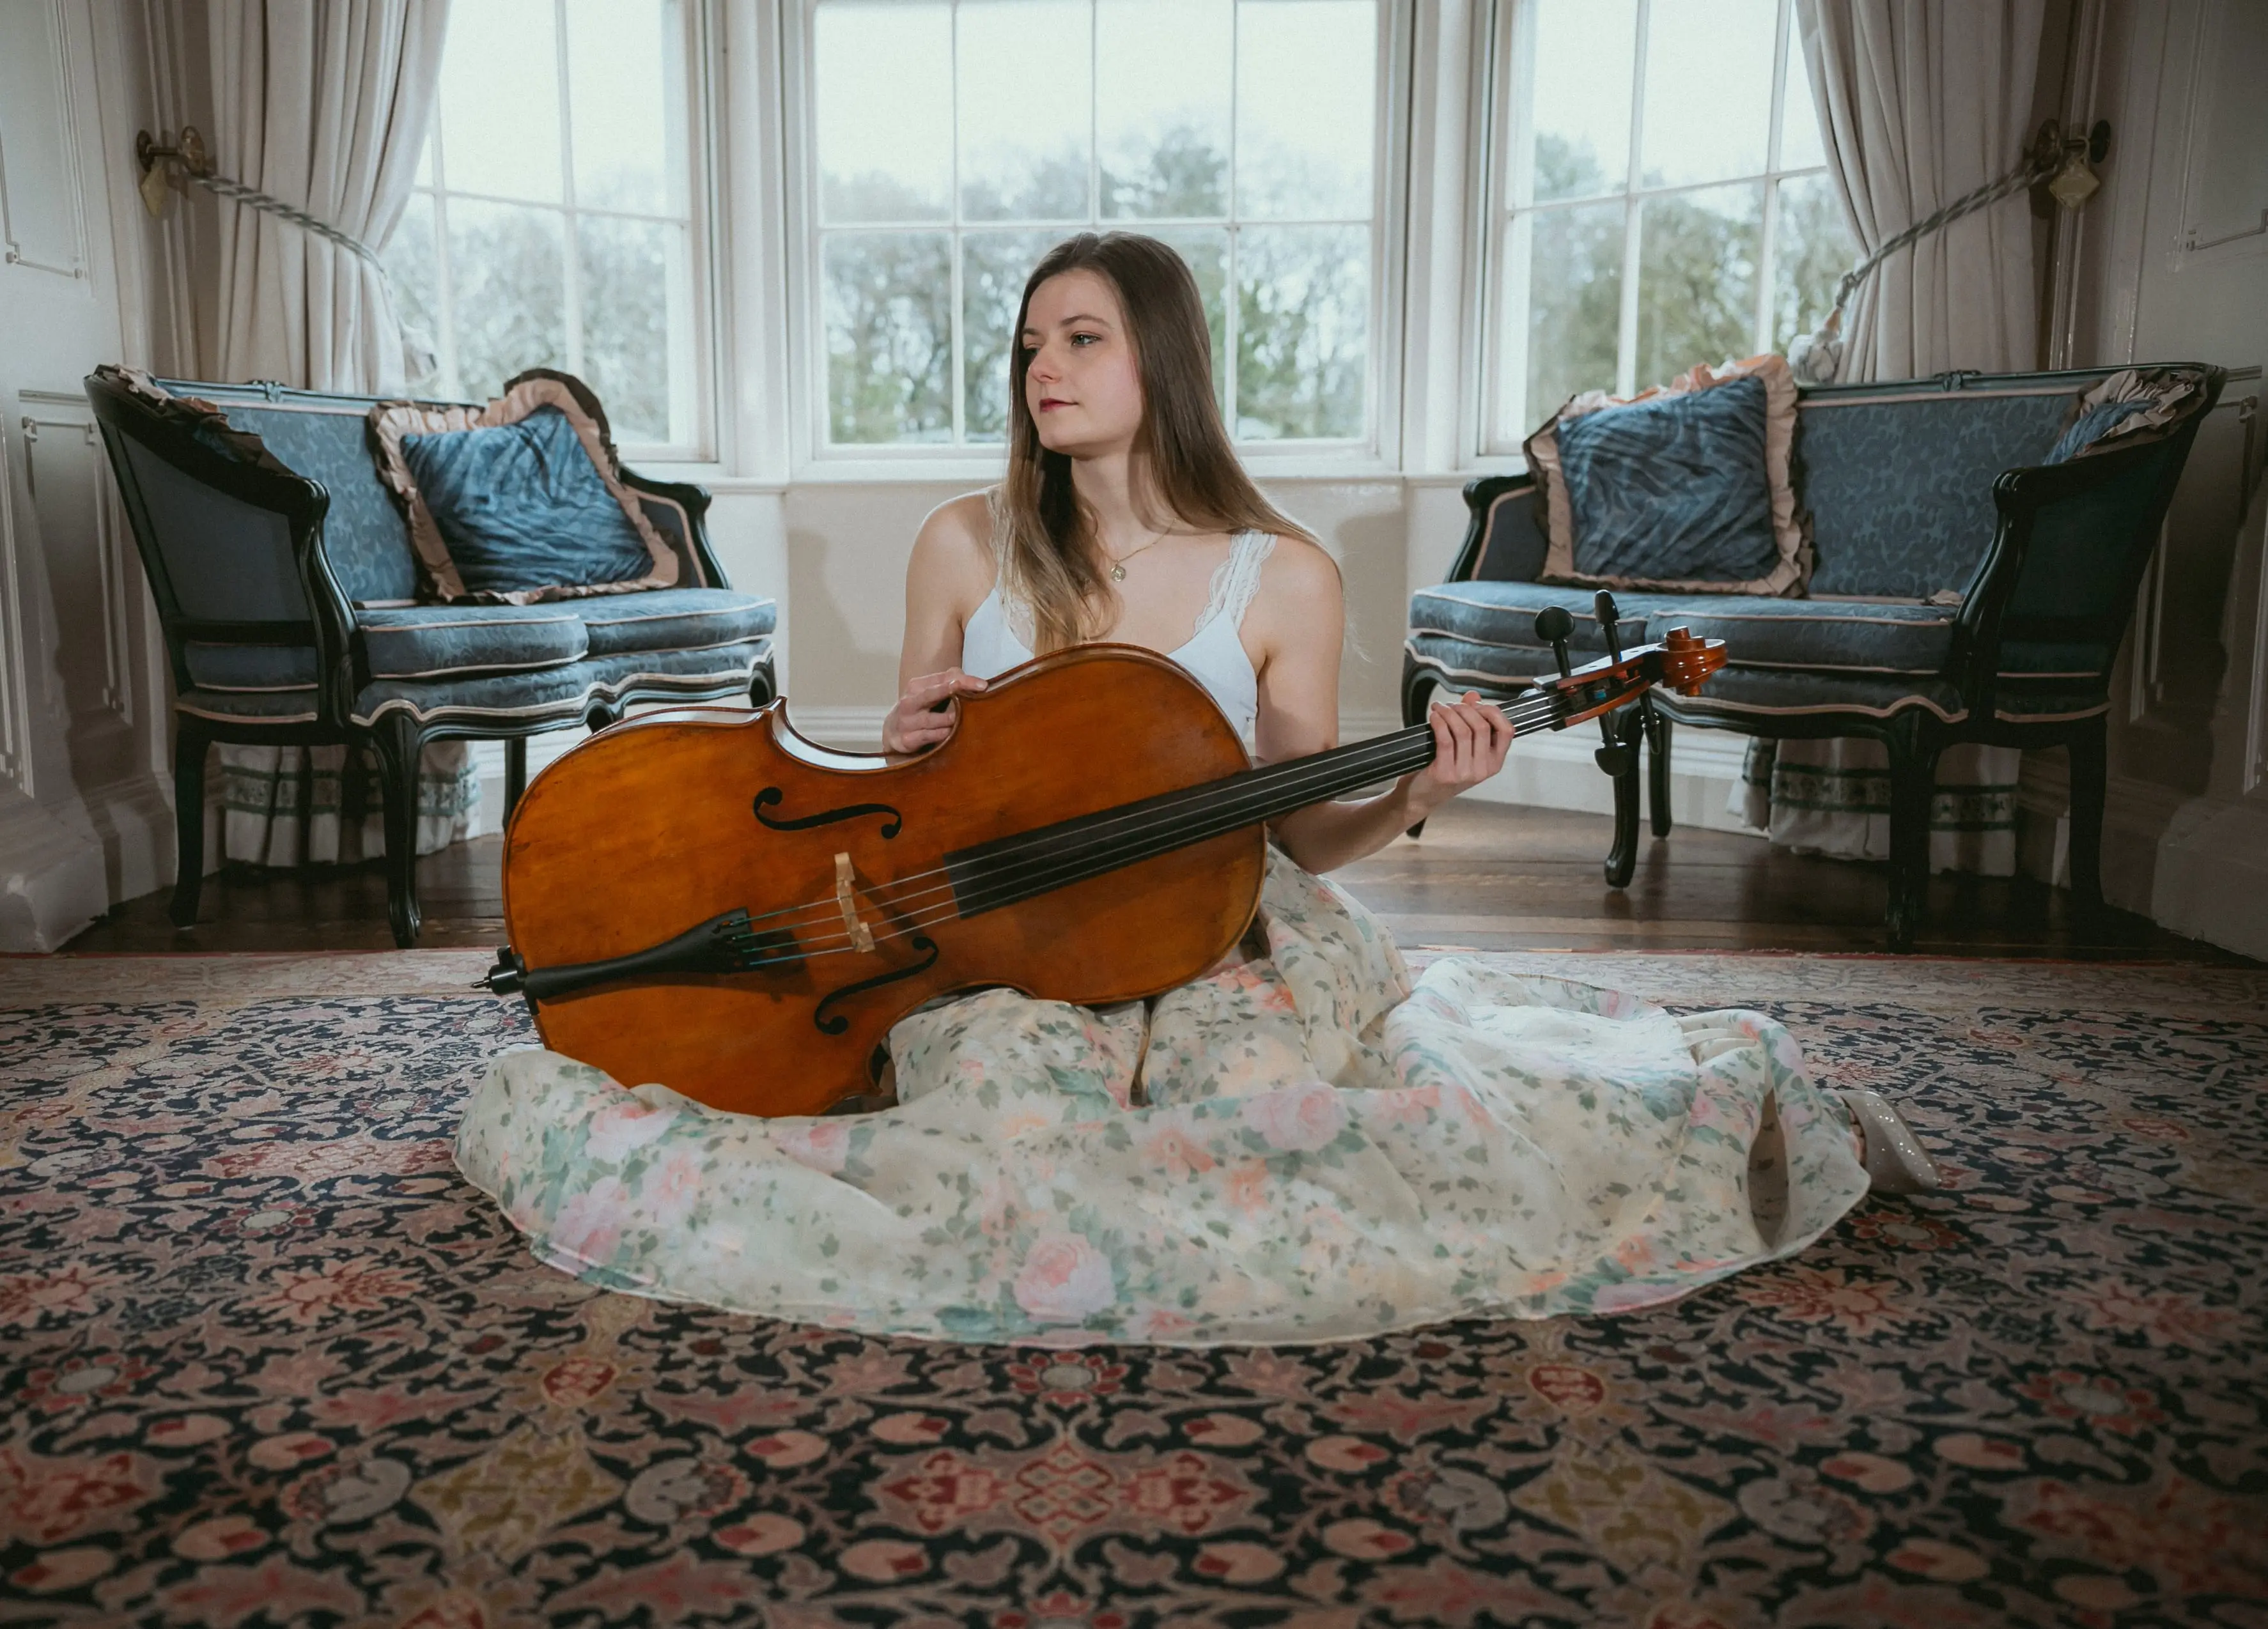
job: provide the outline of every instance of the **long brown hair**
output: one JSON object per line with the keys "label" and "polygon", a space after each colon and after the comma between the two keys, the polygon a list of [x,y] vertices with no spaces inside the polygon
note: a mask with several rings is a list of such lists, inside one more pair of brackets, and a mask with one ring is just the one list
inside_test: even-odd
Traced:
{"label": "long brown hair", "polygon": [[1196,280],[1179,253],[1155,238],[1134,232],[1081,233],[1051,248],[1027,277],[1012,335],[1007,473],[994,500],[994,547],[1012,588],[1033,612],[1035,651],[1042,652],[1093,638],[1111,624],[1115,595],[1095,543],[1094,517],[1074,491],[1071,458],[1043,447],[1025,395],[1030,356],[1021,339],[1034,293],[1049,279],[1075,270],[1090,270],[1108,282],[1117,296],[1138,367],[1144,411],[1135,445],[1168,513],[1163,519],[1232,533],[1255,530],[1314,539],[1262,495],[1235,458],[1213,391],[1209,329]]}

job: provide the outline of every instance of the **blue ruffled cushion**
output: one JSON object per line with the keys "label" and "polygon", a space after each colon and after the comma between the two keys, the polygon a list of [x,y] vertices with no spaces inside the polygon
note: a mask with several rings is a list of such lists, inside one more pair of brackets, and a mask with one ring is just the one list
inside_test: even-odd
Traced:
{"label": "blue ruffled cushion", "polygon": [[2043,461],[2047,464],[2061,464],[2080,456],[2131,417],[2152,410],[2159,404],[2155,396],[2141,396],[2121,400],[2107,400],[2087,407],[2060,437]]}
{"label": "blue ruffled cushion", "polygon": [[602,479],[565,415],[547,406],[512,423],[401,437],[402,454],[468,591],[519,593],[561,584],[592,585],[636,580],[653,569],[653,556]]}
{"label": "blue ruffled cushion", "polygon": [[1587,577],[1738,583],[1763,578],[1778,563],[1765,454],[1767,394],[1763,380],[1748,376],[1715,385],[1563,420],[1558,428],[1559,453],[1573,521],[1573,557],[1576,571]]}

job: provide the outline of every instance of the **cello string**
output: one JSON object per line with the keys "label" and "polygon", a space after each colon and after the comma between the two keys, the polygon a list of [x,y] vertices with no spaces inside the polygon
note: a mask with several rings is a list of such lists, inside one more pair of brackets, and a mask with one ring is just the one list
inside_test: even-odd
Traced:
{"label": "cello string", "polygon": [[[1277,796],[1300,792],[1358,771],[1366,778],[1380,772],[1420,741],[1415,731],[1402,731],[1362,745],[1366,750],[1315,770],[1254,786],[1248,785],[1227,795],[1232,803],[1253,800],[1256,794],[1271,803]],[[1101,822],[1081,833],[1078,847],[1062,858],[1083,857],[1104,842],[1137,840],[1190,813],[1189,805],[1221,796],[1219,781],[1189,789],[1174,804]],[[886,913],[900,911],[920,899],[953,889],[950,880],[909,892],[908,885],[948,876],[948,868],[939,867],[901,877],[871,892],[869,898]],[[1548,720],[1557,709],[1548,698],[1532,697],[1498,706],[1515,724],[1533,727]],[[836,899],[828,898],[748,917],[749,923],[803,913],[822,913],[838,908]],[[987,857],[996,863],[1014,863],[1017,852],[1009,848]],[[1130,822],[1137,822],[1132,830],[1121,830]]]}
{"label": "cello string", "polygon": [[[1359,769],[1365,780],[1376,776],[1425,737],[1412,730],[1380,737],[1327,766],[1224,792],[1224,781],[1214,781],[1187,789],[1173,804],[1100,820],[1079,835],[1082,849],[1101,840],[1140,836],[1160,825],[1167,825],[1211,799],[1248,800],[1256,792],[1267,799],[1321,786]],[[1516,725],[1534,726],[1549,721],[1557,709],[1544,698],[1530,698],[1498,706]],[[944,867],[900,878],[890,889],[944,874]],[[915,896],[878,890],[873,896],[878,900],[902,904]],[[1243,781],[1246,775],[1265,775],[1270,768],[1287,769],[1302,759],[1225,778],[1226,781]],[[1004,848],[987,859],[1012,862],[1016,851]],[[1138,823],[1132,831],[1121,830],[1130,822]]]}
{"label": "cello string", "polygon": [[[1056,856],[1050,863],[1013,879],[1018,884],[1032,884],[1020,897],[1029,898],[1138,862],[1114,859],[1101,867],[1091,863],[1099,849],[1122,851],[1129,837],[1121,832],[1108,843],[1094,840]],[[1239,799],[1221,801],[1211,812],[1218,828],[1184,840],[1192,843],[1232,832],[1263,817],[1256,811],[1287,789],[1322,783],[1329,775],[1290,778],[1279,785],[1248,789]],[[958,899],[904,914],[900,926],[873,935],[876,942],[900,939],[964,914],[963,903]],[[743,972],[823,956],[849,953],[853,948],[848,932],[836,932],[815,941],[811,948],[743,964]],[[914,894],[893,896],[889,904],[901,909],[911,899],[953,891],[950,883]],[[1145,835],[1171,825],[1171,821],[1154,821],[1136,836]],[[1374,754],[1359,761],[1368,767],[1381,761],[1382,755]],[[932,870],[904,880],[912,881],[939,873]]]}
{"label": "cello string", "polygon": [[[1105,841],[1136,840],[1194,813],[1201,818],[1212,811],[1268,803],[1339,781],[1356,787],[1395,766],[1395,761],[1421,743],[1430,742],[1430,730],[1420,727],[1377,738],[1326,766],[1266,780],[1267,768],[1250,773],[1254,781],[1241,775],[1191,788],[1171,805],[1101,820],[1080,833],[1074,854],[1085,854]],[[1516,727],[1528,725],[1528,734],[1556,715],[1560,709],[1550,698],[1533,697],[1498,705]],[[990,862],[1012,863],[1018,856],[1014,848],[1004,848],[987,857]],[[915,897],[895,892],[887,897],[900,905]],[[902,882],[920,881],[938,872],[910,875]],[[1303,759],[1271,767],[1288,770]],[[1223,830],[1249,823],[1241,818]]]}
{"label": "cello string", "polygon": [[[1223,796],[1218,781],[1192,789],[1171,807],[1122,816],[1091,828],[1074,848],[1060,855],[1029,880],[1051,879],[1074,873],[1102,847],[1116,847],[1147,837],[1193,812],[1189,806],[1215,799],[1214,807],[1193,811],[1218,818],[1245,805],[1264,806],[1280,796],[1322,785],[1359,768],[1366,777],[1381,771],[1422,739],[1414,729],[1389,735],[1327,767],[1256,785],[1248,784]],[[954,890],[950,880],[908,893],[906,884],[948,876],[948,868],[939,867],[893,881],[868,895],[887,914],[899,914],[915,901]],[[1496,705],[1516,727],[1547,723],[1560,711],[1557,691]],[[846,950],[852,936],[843,931],[822,936],[798,953],[747,964],[748,969],[837,951],[826,948],[839,940]],[[795,914],[838,909],[837,900],[828,898],[748,917],[749,923]],[[878,939],[901,937],[961,913],[957,902],[941,912],[923,915],[910,927],[876,936]],[[1189,841],[1202,841],[1252,822],[1238,818]],[[987,858],[1012,865],[1017,854],[1011,848]],[[1044,892],[1067,883],[1049,880],[1031,893]],[[1103,867],[1086,873],[1090,877],[1116,867]],[[1129,822],[1138,822],[1131,831],[1119,830]],[[1074,874],[1067,881],[1085,880]]]}

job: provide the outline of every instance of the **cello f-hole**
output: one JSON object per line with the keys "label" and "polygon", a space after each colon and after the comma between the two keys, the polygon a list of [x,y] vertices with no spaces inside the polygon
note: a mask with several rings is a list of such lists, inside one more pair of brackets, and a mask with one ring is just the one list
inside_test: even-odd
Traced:
{"label": "cello f-hole", "polygon": [[917,934],[909,940],[909,948],[923,954],[923,960],[843,987],[830,993],[819,1002],[814,1012],[814,1025],[823,1033],[835,1037],[842,1034],[849,1028],[849,1020],[838,1013],[830,1014],[828,1009],[864,992],[923,973],[937,961],[939,953],[937,944],[926,936]]}
{"label": "cello f-hole", "polygon": [[844,806],[810,816],[784,820],[767,814],[767,808],[784,802],[784,791],[776,785],[763,788],[754,799],[753,812],[757,821],[768,829],[778,832],[802,831],[829,824],[873,815],[888,817],[878,833],[886,840],[894,839],[902,827],[902,815],[895,807],[882,803],[864,803]]}

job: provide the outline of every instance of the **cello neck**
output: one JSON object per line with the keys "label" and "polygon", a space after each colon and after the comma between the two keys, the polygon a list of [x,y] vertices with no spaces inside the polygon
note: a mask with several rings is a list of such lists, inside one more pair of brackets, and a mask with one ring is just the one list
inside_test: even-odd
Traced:
{"label": "cello neck", "polygon": [[[1375,738],[1231,775],[1217,781],[998,840],[946,856],[946,869],[962,917],[998,908],[1242,828],[1423,767],[1437,755],[1431,724],[1421,724]],[[1570,720],[1604,709],[1593,695],[1547,689],[1496,704],[1520,734],[1564,727]],[[1642,682],[1615,697],[1617,702],[1646,687]]]}

